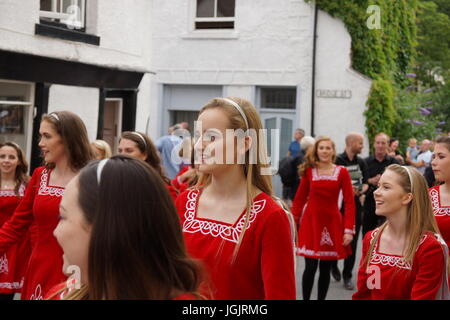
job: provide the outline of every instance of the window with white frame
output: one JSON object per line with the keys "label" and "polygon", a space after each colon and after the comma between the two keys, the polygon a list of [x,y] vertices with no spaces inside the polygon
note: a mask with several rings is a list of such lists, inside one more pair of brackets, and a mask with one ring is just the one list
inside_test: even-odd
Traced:
{"label": "window with white frame", "polygon": [[196,6],[195,29],[234,29],[235,13],[235,0],[196,0]]}
{"label": "window with white frame", "polygon": [[67,28],[80,30],[85,28],[85,20],[86,0],[40,0],[40,17],[41,21],[47,21],[56,22],[65,25]]}

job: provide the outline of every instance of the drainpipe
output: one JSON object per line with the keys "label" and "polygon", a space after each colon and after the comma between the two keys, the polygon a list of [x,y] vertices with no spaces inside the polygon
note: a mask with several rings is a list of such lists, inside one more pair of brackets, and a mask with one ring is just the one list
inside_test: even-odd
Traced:
{"label": "drainpipe", "polygon": [[317,29],[317,25],[318,7],[316,3],[314,5],[314,19],[313,40],[313,49],[312,70],[312,84],[311,105],[311,136],[315,136],[314,124],[315,122],[315,81],[316,59],[316,47]]}

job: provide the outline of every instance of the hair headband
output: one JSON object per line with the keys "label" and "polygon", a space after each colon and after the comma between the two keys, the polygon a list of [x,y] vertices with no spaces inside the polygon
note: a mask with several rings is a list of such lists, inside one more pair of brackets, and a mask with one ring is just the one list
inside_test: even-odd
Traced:
{"label": "hair headband", "polygon": [[227,98],[224,98],[222,99],[234,106],[238,111],[241,115],[244,120],[246,127],[247,131],[249,128],[248,121],[246,116],[242,108],[235,102],[234,101]]}
{"label": "hair headband", "polygon": [[58,121],[60,121],[60,120],[57,114],[55,113],[50,113],[48,116],[52,117]]}
{"label": "hair headband", "polygon": [[408,166],[403,166],[403,167],[406,171],[408,175],[411,187],[411,192],[413,192],[413,180],[412,175],[409,169],[408,170]]}
{"label": "hair headband", "polygon": [[145,147],[147,147],[147,143],[145,139],[140,133],[133,131],[131,133],[138,136],[143,142]]}
{"label": "hair headband", "polygon": [[96,174],[97,172],[97,179],[98,185],[100,185],[101,175],[102,172],[105,165],[109,159],[110,158],[108,158],[101,160],[98,164]]}

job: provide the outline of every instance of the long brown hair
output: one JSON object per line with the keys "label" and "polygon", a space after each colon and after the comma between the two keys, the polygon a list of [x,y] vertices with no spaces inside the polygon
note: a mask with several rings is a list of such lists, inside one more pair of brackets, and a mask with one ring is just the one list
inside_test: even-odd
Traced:
{"label": "long brown hair", "polygon": [[154,169],[158,172],[160,176],[166,184],[170,184],[170,180],[165,174],[162,165],[161,160],[158,154],[156,147],[150,138],[145,134],[141,132],[133,131],[127,131],[123,132],[119,141],[119,143],[121,139],[125,139],[133,141],[135,143],[142,154],[146,155],[145,163],[147,163]]}
{"label": "long brown hair", "polygon": [[300,176],[304,176],[305,173],[308,168],[312,168],[317,167],[317,165],[320,160],[318,154],[318,148],[320,143],[324,141],[330,141],[332,145],[333,151],[334,149],[334,154],[332,158],[332,163],[335,163],[336,157],[336,150],[334,141],[331,138],[327,137],[319,137],[314,144],[313,148],[308,148],[308,150],[305,156],[304,162],[300,165],[299,174]]}
{"label": "long brown hair", "polygon": [[[42,121],[46,121],[52,125],[56,131],[61,137],[63,143],[69,160],[69,166],[76,171],[77,171],[84,167],[90,160],[95,159],[95,155],[90,146],[86,126],[79,116],[69,111],[58,111],[47,114],[42,117]],[[45,167],[52,169],[55,167],[55,163],[47,163]]]}
{"label": "long brown hair", "polygon": [[67,299],[91,299],[95,300],[106,299],[172,299],[181,294],[190,293],[196,296],[201,278],[201,269],[199,264],[188,256],[186,252],[180,221],[171,197],[156,171],[143,161],[119,154],[107,160],[100,177],[100,182],[96,181],[99,161],[92,162],[79,173],[79,193],[78,200],[86,221],[92,228],[88,257],[88,283],[68,295]]}
{"label": "long brown hair", "polygon": [[[27,174],[28,168],[28,164],[24,156],[24,154],[22,150],[16,143],[12,142],[6,142],[2,144],[0,142],[0,149],[5,146],[13,147],[12,148],[16,151],[18,159],[18,164],[16,168],[15,175],[15,181],[16,183],[14,189],[15,194],[19,197],[20,196],[19,191],[20,188],[22,184],[25,185],[27,184],[29,180],[29,176]],[[1,183],[1,174],[0,176],[0,185]]]}
{"label": "long brown hair", "polygon": [[[412,265],[415,253],[425,232],[440,233],[436,222],[428,192],[428,188],[426,180],[419,171],[412,167],[407,168],[396,164],[391,164],[386,169],[394,172],[399,177],[398,181],[405,192],[412,194],[412,200],[408,205],[407,212],[406,233],[408,242],[404,250],[403,259]],[[368,267],[372,258],[373,252],[376,244],[381,234],[388,224],[388,220],[380,228],[371,242],[369,249],[364,261]],[[410,182],[410,175],[412,180]],[[409,175],[407,170],[409,170]]]}
{"label": "long brown hair", "polygon": [[[246,116],[248,123],[248,129],[254,129],[257,134],[257,139],[252,143],[256,150],[256,161],[250,161],[251,151],[247,151],[245,155],[245,163],[241,165],[244,174],[246,178],[247,188],[247,199],[245,219],[245,223],[234,252],[234,259],[236,256],[248,225],[254,197],[256,196],[255,191],[255,187],[273,198],[271,175],[261,175],[262,170],[270,168],[267,159],[267,153],[264,139],[261,139],[259,134],[263,128],[260,118],[255,107],[248,100],[234,97],[228,97],[227,99],[232,100],[240,106]],[[206,110],[217,108],[225,113],[229,121],[229,129],[247,131],[246,123],[238,110],[231,104],[222,98],[214,98],[207,103],[200,111],[199,115]],[[197,187],[205,187],[211,183],[211,174],[200,173]]]}

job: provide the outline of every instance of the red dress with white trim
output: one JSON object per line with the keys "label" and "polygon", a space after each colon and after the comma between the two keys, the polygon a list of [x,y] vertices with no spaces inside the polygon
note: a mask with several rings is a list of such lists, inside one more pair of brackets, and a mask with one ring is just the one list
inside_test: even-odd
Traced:
{"label": "red dress with white trim", "polygon": [[59,204],[65,188],[49,186],[48,182],[52,171],[40,166],[34,172],[26,190],[24,196],[10,220],[7,221],[0,230],[0,253],[5,252],[23,236],[28,230],[33,222],[35,222],[37,235],[36,241],[33,245],[32,251],[28,266],[25,275],[21,298],[27,300],[42,300],[47,291],[57,284],[65,281],[66,277],[62,272],[63,260],[62,256],[63,252],[56,239],[52,234],[59,221]]}
{"label": "red dress with white trim", "polygon": [[383,253],[379,251],[379,240],[374,248],[374,252],[368,270],[365,261],[364,261],[371,243],[379,229],[379,228],[367,233],[363,241],[362,256],[358,273],[357,288],[357,292],[353,294],[352,299],[357,300],[435,300],[443,283],[443,277],[445,277],[445,257],[441,244],[432,233],[427,233],[423,235],[420,243],[414,257],[412,265],[404,260],[402,256]]}
{"label": "red dress with white trim", "polygon": [[440,185],[429,188],[429,193],[434,213],[438,226],[440,232],[447,245],[450,246],[450,206],[442,206],[440,199]]}
{"label": "red dress with white trim", "polygon": [[[25,236],[16,244],[12,246],[4,253],[0,257],[0,294],[11,294],[21,291],[23,284],[24,274],[27,267],[31,251],[31,249],[29,233],[27,232]],[[0,190],[0,227],[12,216],[21,199],[24,195],[25,189],[25,185],[21,185],[17,195],[14,190]]]}
{"label": "red dress with white trim", "polygon": [[296,299],[294,264],[294,252],[289,222],[285,212],[272,198],[265,193],[261,193],[254,198],[249,221],[237,255],[233,261],[234,250],[241,233],[245,227],[245,209],[234,224],[230,224],[218,221],[197,217],[198,200],[202,189],[193,188],[186,191],[179,196],[176,203],[182,225],[183,233],[187,249],[190,255],[204,263],[209,284],[204,283],[200,292],[210,299],[229,300]]}
{"label": "red dress with white trim", "polygon": [[[346,168],[341,166],[336,165],[332,176],[323,175],[319,175],[317,168],[308,168],[301,180],[300,186],[293,201],[292,212],[299,226],[298,235],[297,255],[322,260],[337,260],[345,258],[352,253],[350,245],[343,247],[343,237],[344,233],[355,234],[355,207],[352,183],[350,176]],[[344,217],[340,212],[338,203],[341,189],[345,206]]]}

